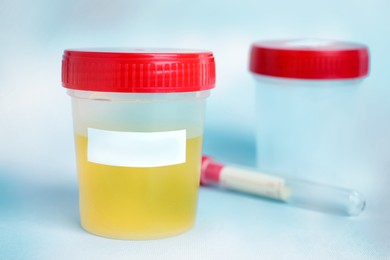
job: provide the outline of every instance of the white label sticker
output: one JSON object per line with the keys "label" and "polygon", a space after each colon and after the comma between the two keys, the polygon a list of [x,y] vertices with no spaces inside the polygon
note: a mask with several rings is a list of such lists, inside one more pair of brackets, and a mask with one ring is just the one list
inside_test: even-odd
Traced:
{"label": "white label sticker", "polygon": [[182,130],[161,132],[126,132],[110,131],[91,128],[88,128],[88,161],[105,165],[131,167],[155,167],[172,165],[184,163],[186,160],[186,129]]}

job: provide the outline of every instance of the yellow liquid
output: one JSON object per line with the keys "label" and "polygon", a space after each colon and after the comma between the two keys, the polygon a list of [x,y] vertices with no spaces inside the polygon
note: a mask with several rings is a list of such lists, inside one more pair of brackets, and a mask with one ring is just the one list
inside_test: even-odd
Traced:
{"label": "yellow liquid", "polygon": [[200,172],[202,137],[187,139],[186,148],[187,146],[186,163],[161,167],[139,168],[111,166],[93,163],[87,161],[87,151],[88,141],[87,137],[75,134],[75,138],[78,169],[81,223],[85,230],[98,235],[120,239],[150,239],[171,236],[184,232],[193,226],[195,219]]}

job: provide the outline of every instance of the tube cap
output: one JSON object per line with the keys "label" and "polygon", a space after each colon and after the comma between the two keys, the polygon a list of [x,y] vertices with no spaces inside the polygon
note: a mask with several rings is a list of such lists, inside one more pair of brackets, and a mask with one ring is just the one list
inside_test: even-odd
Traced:
{"label": "tube cap", "polygon": [[220,163],[215,162],[211,157],[204,155],[202,156],[201,173],[200,184],[203,185],[214,184],[218,184],[220,179],[221,170],[223,169],[224,165]]}
{"label": "tube cap", "polygon": [[252,73],[268,76],[288,78],[307,79],[352,79],[367,76],[369,68],[369,55],[368,48],[364,45],[356,43],[321,40],[289,40],[256,42],[251,47],[249,68]]}
{"label": "tube cap", "polygon": [[212,52],[204,51],[172,49],[77,49],[75,50],[65,50],[63,55],[62,66],[62,83],[65,88],[80,90],[110,92],[149,93],[188,92],[206,90],[213,88],[215,84],[215,62]]}

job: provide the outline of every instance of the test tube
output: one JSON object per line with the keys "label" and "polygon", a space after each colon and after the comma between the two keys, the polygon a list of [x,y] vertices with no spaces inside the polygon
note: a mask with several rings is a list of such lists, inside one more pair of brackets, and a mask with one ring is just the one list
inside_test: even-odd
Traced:
{"label": "test tube", "polygon": [[303,180],[286,178],[285,177],[264,173],[257,170],[243,167],[222,164],[207,156],[202,156],[201,185],[206,186],[215,186],[248,194],[268,198],[299,207],[347,216],[358,216],[364,209],[366,204],[362,195],[356,191]]}

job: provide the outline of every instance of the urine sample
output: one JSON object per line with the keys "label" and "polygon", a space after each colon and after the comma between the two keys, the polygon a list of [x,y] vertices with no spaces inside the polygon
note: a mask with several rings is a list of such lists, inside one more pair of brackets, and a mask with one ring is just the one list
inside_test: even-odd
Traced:
{"label": "urine sample", "polygon": [[120,239],[155,239],[179,234],[191,228],[195,221],[200,172],[204,114],[206,99],[215,83],[215,66],[213,53],[206,51],[159,49],[97,50],[93,49],[82,49],[78,50],[65,50],[63,58],[62,82],[72,100],[74,130],[79,186],[80,219],[84,229],[94,234],[106,237]]}

